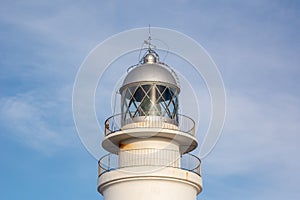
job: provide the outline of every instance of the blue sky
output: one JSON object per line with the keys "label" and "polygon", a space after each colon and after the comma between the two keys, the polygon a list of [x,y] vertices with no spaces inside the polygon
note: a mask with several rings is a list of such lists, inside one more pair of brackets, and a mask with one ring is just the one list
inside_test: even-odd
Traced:
{"label": "blue sky", "polygon": [[299,58],[300,46],[300,5],[297,0],[211,1],[191,1],[187,0],[135,2],[109,1],[39,1],[35,0],[21,1],[2,0],[0,8],[0,129],[1,162],[0,167],[0,199],[79,199],[103,199],[96,191],[97,171],[97,162],[84,148],[77,135],[72,116],[72,89],[76,74],[86,55],[98,44],[111,35],[133,28],[144,27],[149,25],[173,29],[186,34],[198,41],[210,54],[221,72],[227,91],[227,117],[222,136],[211,154],[203,160],[203,175],[204,189],[198,198],[204,200],[231,199],[235,200],[266,199],[298,199],[300,195],[298,187],[300,183],[299,135],[300,129],[300,80]]}

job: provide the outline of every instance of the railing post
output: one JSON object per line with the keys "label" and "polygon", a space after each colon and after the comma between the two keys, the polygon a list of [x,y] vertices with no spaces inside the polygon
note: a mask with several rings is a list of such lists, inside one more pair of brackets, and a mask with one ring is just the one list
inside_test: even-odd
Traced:
{"label": "railing post", "polygon": [[109,172],[111,168],[110,167],[110,160],[111,154],[108,154],[108,170]]}

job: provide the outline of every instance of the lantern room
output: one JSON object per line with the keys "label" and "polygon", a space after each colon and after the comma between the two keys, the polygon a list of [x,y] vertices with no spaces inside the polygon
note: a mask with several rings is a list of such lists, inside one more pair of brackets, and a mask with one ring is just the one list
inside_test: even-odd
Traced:
{"label": "lantern room", "polygon": [[160,62],[156,53],[151,49],[143,58],[142,63],[131,70],[129,72],[125,78],[120,89],[121,99],[121,107],[122,117],[121,122],[123,127],[131,123],[141,122],[149,120],[152,122],[166,122],[171,124],[178,125],[178,97],[180,90],[176,75],[168,66]]}

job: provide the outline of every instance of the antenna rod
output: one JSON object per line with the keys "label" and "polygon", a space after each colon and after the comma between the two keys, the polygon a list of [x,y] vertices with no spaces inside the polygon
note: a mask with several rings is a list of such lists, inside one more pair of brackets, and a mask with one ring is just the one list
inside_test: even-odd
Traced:
{"label": "antenna rod", "polygon": [[150,25],[149,23],[149,27],[148,38],[148,49],[150,53],[151,47],[151,34],[150,29]]}

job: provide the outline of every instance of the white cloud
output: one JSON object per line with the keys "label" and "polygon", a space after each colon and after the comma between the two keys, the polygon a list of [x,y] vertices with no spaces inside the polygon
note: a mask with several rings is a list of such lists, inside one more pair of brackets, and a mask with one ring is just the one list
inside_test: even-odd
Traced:
{"label": "white cloud", "polygon": [[[48,1],[42,3],[38,1],[26,1],[26,3],[20,2],[15,2],[3,3],[0,9],[0,22],[18,27],[20,31],[29,32],[38,37],[57,42],[59,44],[63,44],[69,47],[79,43],[82,45],[87,45],[94,42],[92,38],[99,37],[112,30],[110,23],[102,23],[105,19],[110,17],[114,12],[114,3],[109,2],[102,2],[100,7],[93,6],[80,2],[64,2],[63,4],[59,1]],[[99,22],[99,18],[102,20]],[[96,29],[95,27],[100,27]],[[95,31],[90,31],[92,29]]]}
{"label": "white cloud", "polygon": [[[18,141],[33,148],[44,152],[45,153],[50,153],[57,149],[58,149],[72,145],[72,135],[74,131],[68,121],[64,118],[71,114],[63,108],[63,106],[57,108],[57,103],[65,103],[58,99],[55,101],[39,96],[35,93],[26,93],[28,94],[23,94],[12,97],[4,97],[0,99],[0,118],[2,122],[1,125],[4,128],[6,136]],[[60,128],[53,126],[54,123],[62,123]],[[51,119],[55,117],[57,119]]]}
{"label": "white cloud", "polygon": [[[300,135],[299,136],[300,124],[298,123],[300,116],[299,99],[295,96],[280,95],[274,93],[274,99],[256,99],[250,96],[237,94],[229,96],[229,102],[228,113],[225,128],[222,136],[211,156],[204,160],[205,171],[210,174],[205,176],[233,177],[238,176],[243,178],[254,177],[259,181],[257,187],[263,188],[265,194],[258,192],[255,197],[264,197],[266,200],[271,198],[278,199],[295,195],[299,193],[296,187],[300,182],[300,173],[298,170],[300,167],[300,160],[298,155]],[[289,191],[289,194],[281,191],[283,189]],[[235,185],[228,184],[228,188]]]}

